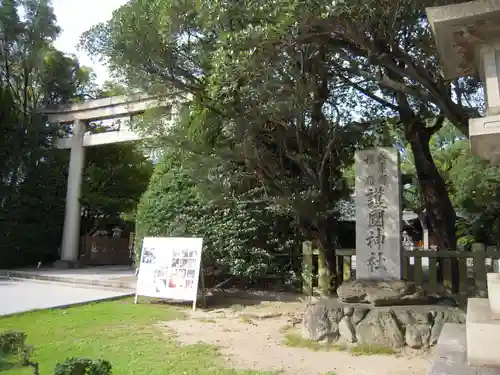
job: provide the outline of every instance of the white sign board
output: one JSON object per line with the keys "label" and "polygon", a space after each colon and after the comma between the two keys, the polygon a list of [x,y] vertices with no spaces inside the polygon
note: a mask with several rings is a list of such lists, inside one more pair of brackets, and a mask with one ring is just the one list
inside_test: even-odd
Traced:
{"label": "white sign board", "polygon": [[193,301],[193,309],[196,303],[200,273],[202,246],[203,238],[178,238],[156,237],[145,237],[143,243],[140,265],[138,275],[136,294],[136,303],[138,295],[156,298],[168,299],[182,301]]}

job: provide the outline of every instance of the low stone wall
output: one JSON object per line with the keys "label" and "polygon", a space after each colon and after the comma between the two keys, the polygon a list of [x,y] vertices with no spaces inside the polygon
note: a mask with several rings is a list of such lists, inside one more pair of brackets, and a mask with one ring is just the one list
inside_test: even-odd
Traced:
{"label": "low stone wall", "polygon": [[318,341],[382,346],[397,349],[406,345],[414,349],[427,348],[436,344],[445,323],[465,324],[465,312],[457,307],[439,305],[397,306],[391,307],[376,307],[365,304],[345,304],[336,299],[323,299],[312,305],[308,306],[303,318],[302,327],[302,337],[309,340]]}

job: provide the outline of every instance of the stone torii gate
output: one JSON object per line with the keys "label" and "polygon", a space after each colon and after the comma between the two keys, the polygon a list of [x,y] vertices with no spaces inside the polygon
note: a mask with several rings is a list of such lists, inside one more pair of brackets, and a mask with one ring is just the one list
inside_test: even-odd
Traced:
{"label": "stone torii gate", "polygon": [[67,186],[64,226],[61,250],[61,257],[54,266],[62,268],[71,268],[78,265],[80,234],[81,206],[80,202],[82,178],[84,165],[85,147],[118,143],[139,140],[143,138],[140,134],[131,130],[128,126],[122,124],[118,130],[95,134],[87,134],[87,123],[91,121],[113,119],[142,114],[147,110],[160,107],[170,109],[170,122],[177,112],[179,102],[179,95],[175,98],[155,97],[139,94],[130,96],[117,96],[94,100],[75,104],[60,106],[54,109],[44,109],[50,123],[72,124],[72,136],[58,140],[56,145],[59,149],[71,149]]}

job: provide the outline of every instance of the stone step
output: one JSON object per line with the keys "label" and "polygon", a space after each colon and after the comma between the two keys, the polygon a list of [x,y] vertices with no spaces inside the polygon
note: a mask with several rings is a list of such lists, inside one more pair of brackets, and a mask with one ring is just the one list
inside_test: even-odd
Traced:
{"label": "stone step", "polygon": [[429,375],[500,375],[500,369],[496,368],[480,367],[469,365],[466,358],[467,348],[466,327],[462,324],[455,324],[447,323],[444,326],[436,346],[436,357],[431,363],[428,372]]}
{"label": "stone step", "polygon": [[492,313],[493,319],[500,319],[500,273],[488,273],[487,275],[488,295],[489,303]]}
{"label": "stone step", "polygon": [[484,298],[469,298],[468,303],[466,322],[467,350],[467,360],[470,365],[478,366],[495,367],[500,368],[500,320],[493,319],[492,313],[488,299]]}
{"label": "stone step", "polygon": [[23,279],[67,283],[81,285],[104,287],[119,289],[125,289],[135,291],[136,285],[136,279],[134,276],[115,278],[99,278],[99,275],[89,275],[86,277],[72,277],[67,274],[61,276],[57,274],[53,274],[34,271],[0,270],[0,276],[4,278]]}
{"label": "stone step", "polygon": [[428,372],[429,375],[453,375],[457,374],[464,375],[477,375],[476,367],[467,365],[466,355],[467,351],[466,346],[466,334],[465,325],[447,323],[444,326],[439,337],[436,347],[436,357],[431,363]]}

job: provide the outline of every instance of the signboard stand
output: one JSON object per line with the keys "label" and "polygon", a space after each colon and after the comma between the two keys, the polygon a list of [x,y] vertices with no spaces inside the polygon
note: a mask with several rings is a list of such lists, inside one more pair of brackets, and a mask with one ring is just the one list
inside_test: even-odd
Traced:
{"label": "signboard stand", "polygon": [[137,304],[138,300],[138,296],[137,291],[134,298],[134,304]]}
{"label": "signboard stand", "polygon": [[201,265],[202,238],[188,238],[146,237],[143,241],[143,246],[138,274],[137,286],[134,303],[138,302],[138,295],[177,301],[192,301],[193,311],[196,307],[201,275],[201,290],[203,301],[205,302],[203,273]]}

